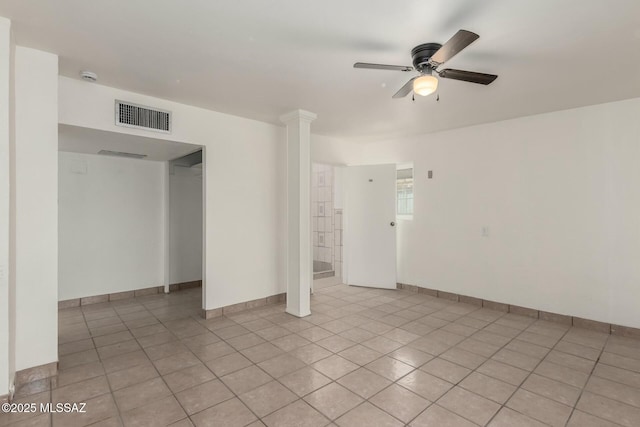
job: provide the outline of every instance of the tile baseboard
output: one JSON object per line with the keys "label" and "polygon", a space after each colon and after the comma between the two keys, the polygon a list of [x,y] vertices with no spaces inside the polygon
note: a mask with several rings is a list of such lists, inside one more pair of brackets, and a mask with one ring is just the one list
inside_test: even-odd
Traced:
{"label": "tile baseboard", "polygon": [[58,309],[63,309],[77,307],[87,305],[113,301],[142,296],[164,293],[164,286],[155,286],[153,287],[143,288],[139,289],[114,293],[84,297],[60,301],[58,303]]}
{"label": "tile baseboard", "polygon": [[479,306],[493,310],[505,312],[577,327],[585,329],[627,337],[640,338],[640,328],[635,328],[626,326],[618,325],[572,316],[548,312],[520,306],[503,303],[447,292],[425,288],[415,285],[397,283],[397,288],[407,290],[445,299]]}
{"label": "tile baseboard", "polygon": [[58,369],[58,361],[46,364],[33,367],[18,371],[15,374],[15,385],[16,389],[20,386],[28,383],[42,379],[48,378],[57,375]]}
{"label": "tile baseboard", "polygon": [[261,298],[231,305],[208,310],[203,309],[201,316],[206,319],[210,319],[244,311],[250,309],[268,305],[286,302],[286,293],[282,293],[274,295],[265,298]]}
{"label": "tile baseboard", "polygon": [[170,284],[169,286],[169,290],[170,292],[188,289],[200,287],[202,287],[202,280],[198,280],[194,281],[185,282]]}

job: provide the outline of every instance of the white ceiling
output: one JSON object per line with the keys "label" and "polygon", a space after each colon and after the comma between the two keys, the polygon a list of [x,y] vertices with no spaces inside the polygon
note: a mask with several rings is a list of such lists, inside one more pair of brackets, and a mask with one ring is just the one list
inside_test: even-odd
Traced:
{"label": "white ceiling", "polygon": [[165,140],[99,130],[67,125],[59,125],[59,136],[58,145],[59,151],[93,154],[97,154],[102,150],[147,155],[144,160],[165,161],[176,159],[199,150],[201,146]]}
{"label": "white ceiling", "polygon": [[[99,83],[277,124],[277,116],[297,107],[315,112],[320,117],[312,124],[315,133],[347,138],[374,139],[439,130],[640,96],[640,0],[347,0],[213,0],[99,0],[0,0],[0,14],[13,20],[16,43],[60,54],[60,74],[77,78],[80,70],[89,69],[99,74]],[[440,102],[433,97],[394,100],[390,97],[409,79],[409,73],[352,69],[354,61],[410,65],[410,49],[424,42],[444,42],[461,28],[478,33],[481,38],[445,65],[449,67],[499,74],[498,80],[488,87],[458,81],[440,80]]]}

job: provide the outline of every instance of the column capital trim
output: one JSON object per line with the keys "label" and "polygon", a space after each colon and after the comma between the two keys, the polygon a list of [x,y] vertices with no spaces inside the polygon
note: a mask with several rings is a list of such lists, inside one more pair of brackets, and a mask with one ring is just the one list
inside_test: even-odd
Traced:
{"label": "column capital trim", "polygon": [[293,121],[303,121],[309,123],[313,121],[317,118],[317,114],[301,109],[298,109],[282,115],[279,118],[280,121],[287,124]]}

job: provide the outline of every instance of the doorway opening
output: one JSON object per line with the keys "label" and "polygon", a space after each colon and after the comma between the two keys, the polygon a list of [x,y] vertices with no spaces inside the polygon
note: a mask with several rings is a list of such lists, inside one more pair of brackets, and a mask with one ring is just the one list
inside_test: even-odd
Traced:
{"label": "doorway opening", "polygon": [[[59,208],[58,212],[59,258],[59,283],[58,296],[61,308],[156,294],[204,285],[202,237],[204,233],[203,175],[202,146],[174,141],[67,125],[59,125]],[[200,314],[203,291],[191,291],[193,295],[189,302],[195,314]]]}
{"label": "doorway opening", "polygon": [[312,201],[311,214],[312,218],[313,272],[314,280],[332,277],[340,278],[342,274],[342,234],[343,230],[342,221],[343,212],[341,192],[341,168],[332,165],[317,163],[312,163],[312,177],[311,182],[312,186],[311,197]]}

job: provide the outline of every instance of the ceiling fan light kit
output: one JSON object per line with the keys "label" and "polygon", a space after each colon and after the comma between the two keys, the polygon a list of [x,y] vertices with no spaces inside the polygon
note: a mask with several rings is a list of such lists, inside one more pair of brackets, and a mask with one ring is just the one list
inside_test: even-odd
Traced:
{"label": "ceiling fan light kit", "polygon": [[414,47],[411,52],[413,67],[406,66],[364,63],[355,63],[353,68],[361,68],[409,72],[410,71],[417,71],[420,75],[412,78],[394,94],[392,98],[399,98],[407,96],[411,92],[423,96],[427,96],[435,92],[438,86],[438,79],[432,74],[436,74],[441,78],[451,79],[486,85],[491,83],[499,76],[495,75],[454,69],[440,69],[438,68],[480,37],[476,34],[466,30],[459,30],[454,36],[443,45],[436,43],[427,43]]}
{"label": "ceiling fan light kit", "polygon": [[437,90],[438,84],[438,80],[435,76],[431,75],[423,75],[413,80],[413,90],[415,94],[422,96],[427,96],[431,94]]}

